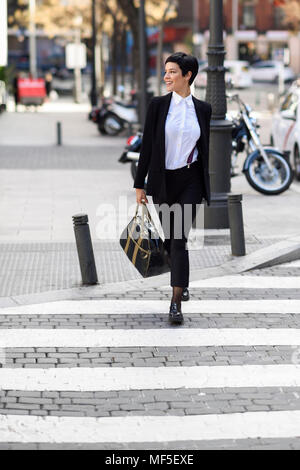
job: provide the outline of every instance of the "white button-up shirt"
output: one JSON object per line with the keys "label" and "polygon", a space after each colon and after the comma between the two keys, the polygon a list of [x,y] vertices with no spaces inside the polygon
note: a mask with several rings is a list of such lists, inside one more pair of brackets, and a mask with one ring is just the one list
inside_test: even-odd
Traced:
{"label": "white button-up shirt", "polygon": [[[165,125],[165,168],[171,170],[181,168],[187,165],[187,161],[190,154],[194,148],[201,134],[200,126],[197,117],[191,93],[188,97],[184,98],[175,92],[173,92],[169,109]],[[197,148],[195,148],[192,161],[193,163],[197,158],[198,152]]]}

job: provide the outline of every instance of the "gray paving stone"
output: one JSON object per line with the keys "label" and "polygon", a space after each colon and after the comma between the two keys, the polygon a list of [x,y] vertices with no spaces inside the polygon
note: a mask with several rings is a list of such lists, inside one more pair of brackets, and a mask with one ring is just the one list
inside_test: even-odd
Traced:
{"label": "gray paving stone", "polygon": [[[24,404],[20,403],[7,403],[6,405],[6,409],[11,409],[9,408],[16,409],[33,410],[40,409],[40,405],[39,404],[35,404],[25,403]],[[1,412],[2,414],[2,411]]]}
{"label": "gray paving stone", "polygon": [[26,397],[22,396],[18,398],[19,403],[23,403],[25,404],[27,403],[32,404],[36,403],[41,404],[50,404],[52,403],[52,399],[46,398],[37,397],[39,398],[30,397]]}

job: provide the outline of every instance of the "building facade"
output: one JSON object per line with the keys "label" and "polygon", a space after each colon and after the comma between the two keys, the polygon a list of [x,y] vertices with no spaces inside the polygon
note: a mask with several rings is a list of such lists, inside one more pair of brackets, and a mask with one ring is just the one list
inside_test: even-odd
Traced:
{"label": "building facade", "polygon": [[[236,59],[254,61],[258,59],[275,59],[282,60],[291,66],[296,73],[300,73],[300,34],[290,31],[285,21],[285,16],[282,7],[284,0],[223,0],[224,16],[224,40],[228,59]],[[202,59],[206,59],[206,55],[209,38],[209,6],[210,0],[179,0],[178,16],[172,23],[175,27],[179,26],[189,28],[194,33],[197,55]],[[174,45],[174,49],[182,48],[185,44],[181,42]],[[193,17],[197,14],[196,27]]]}

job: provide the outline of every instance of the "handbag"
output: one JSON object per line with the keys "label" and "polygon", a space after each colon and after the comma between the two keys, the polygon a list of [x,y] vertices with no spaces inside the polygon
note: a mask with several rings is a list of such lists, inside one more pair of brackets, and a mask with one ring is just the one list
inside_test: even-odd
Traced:
{"label": "handbag", "polygon": [[120,238],[120,244],[128,258],[143,277],[149,277],[165,273],[170,271],[169,257],[164,247],[163,241],[160,236],[153,222],[147,206],[143,202],[142,207],[142,216],[138,214],[139,208],[139,204],[137,204],[135,215],[123,231]]}

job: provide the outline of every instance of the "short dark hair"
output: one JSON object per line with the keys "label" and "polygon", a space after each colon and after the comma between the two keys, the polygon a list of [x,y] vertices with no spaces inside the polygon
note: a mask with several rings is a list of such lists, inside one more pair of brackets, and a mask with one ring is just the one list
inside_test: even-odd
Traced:
{"label": "short dark hair", "polygon": [[182,76],[186,76],[189,71],[192,71],[192,75],[189,81],[189,85],[193,85],[192,84],[198,72],[199,66],[197,58],[191,55],[181,52],[176,52],[171,55],[166,59],[165,64],[169,62],[177,63],[182,71]]}

